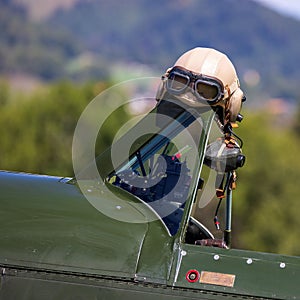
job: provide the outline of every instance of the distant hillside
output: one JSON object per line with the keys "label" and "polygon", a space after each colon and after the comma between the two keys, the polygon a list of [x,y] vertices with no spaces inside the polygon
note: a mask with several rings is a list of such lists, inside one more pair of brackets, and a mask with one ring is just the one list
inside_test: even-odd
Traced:
{"label": "distant hillside", "polygon": [[24,5],[27,9],[29,16],[32,20],[37,21],[45,19],[52,15],[57,9],[62,9],[60,8],[66,9],[70,8],[77,0],[54,0],[48,1],[26,0],[12,0],[14,3]]}
{"label": "distant hillside", "polygon": [[1,30],[0,39],[0,74],[25,73],[46,79],[55,79],[64,76],[64,65],[66,61],[75,56],[77,56],[80,51],[79,43],[68,33],[62,28],[58,30],[43,24],[35,24],[29,21],[26,10],[22,7],[8,0],[0,0],[0,26]]}
{"label": "distant hillside", "polygon": [[[104,0],[68,0],[68,9],[58,9],[48,20],[33,24],[18,9],[7,8],[7,3],[23,2],[20,0],[0,0],[0,20],[3,30],[1,34],[0,73],[19,69],[33,73],[45,78],[55,79],[64,76],[77,79],[102,78],[109,76],[109,70],[119,62],[131,62],[154,67],[162,72],[174,62],[178,56],[188,49],[198,46],[212,47],[227,53],[235,64],[245,88],[249,92],[258,94],[264,90],[273,97],[300,100],[298,85],[300,81],[300,69],[297,62],[300,49],[298,38],[300,30],[300,21],[285,17],[251,0],[173,0],[169,1],[145,0],[108,1]],[[53,2],[53,10],[58,2]]]}
{"label": "distant hillside", "polygon": [[71,33],[84,43],[87,49],[100,54],[109,62],[113,62],[117,60],[127,60],[157,66],[162,70],[171,65],[178,56],[186,50],[195,46],[202,46],[213,47],[225,52],[232,58],[242,75],[249,69],[257,70],[262,80],[263,88],[269,90],[274,96],[288,98],[299,98],[298,83],[300,79],[300,69],[297,62],[300,51],[300,44],[298,40],[300,29],[300,22],[290,18],[285,17],[250,0],[221,0],[217,1],[203,0],[179,0],[165,1],[131,0],[123,1],[89,0],[80,0],[71,10],[58,12],[49,20],[48,24],[68,29]]}

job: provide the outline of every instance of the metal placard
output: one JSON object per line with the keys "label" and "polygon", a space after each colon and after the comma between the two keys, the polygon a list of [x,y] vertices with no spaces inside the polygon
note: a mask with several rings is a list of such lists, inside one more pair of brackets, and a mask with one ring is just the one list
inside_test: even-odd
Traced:
{"label": "metal placard", "polygon": [[200,277],[200,283],[207,284],[217,285],[222,286],[229,287],[233,287],[234,285],[235,278],[236,276],[231,274],[227,274],[214,272],[202,271]]}

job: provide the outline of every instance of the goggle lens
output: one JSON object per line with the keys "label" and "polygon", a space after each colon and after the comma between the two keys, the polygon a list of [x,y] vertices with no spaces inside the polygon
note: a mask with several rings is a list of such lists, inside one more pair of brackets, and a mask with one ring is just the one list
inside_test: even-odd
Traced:
{"label": "goggle lens", "polygon": [[190,82],[190,81],[189,77],[182,74],[176,73],[177,72],[173,72],[169,75],[168,79],[167,84],[168,89],[176,93],[178,93],[182,92],[186,89]]}
{"label": "goggle lens", "polygon": [[220,93],[220,91],[216,85],[202,82],[196,82],[195,91],[203,98],[211,101],[217,99]]}
{"label": "goggle lens", "polygon": [[166,87],[169,92],[173,94],[178,95],[182,93],[190,86],[191,82],[195,82],[193,87],[196,95],[199,100],[206,101],[210,103],[215,103],[222,99],[224,95],[222,83],[216,79],[200,75],[196,75],[188,71],[185,71],[177,68],[173,68],[167,78]]}

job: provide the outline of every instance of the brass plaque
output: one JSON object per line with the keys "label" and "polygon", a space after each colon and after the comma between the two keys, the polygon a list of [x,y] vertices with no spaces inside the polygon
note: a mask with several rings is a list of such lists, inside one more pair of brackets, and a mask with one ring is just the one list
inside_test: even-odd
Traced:
{"label": "brass plaque", "polygon": [[235,278],[236,276],[231,274],[227,274],[214,272],[202,271],[200,277],[200,283],[207,284],[218,285],[228,287],[233,287],[234,285]]}

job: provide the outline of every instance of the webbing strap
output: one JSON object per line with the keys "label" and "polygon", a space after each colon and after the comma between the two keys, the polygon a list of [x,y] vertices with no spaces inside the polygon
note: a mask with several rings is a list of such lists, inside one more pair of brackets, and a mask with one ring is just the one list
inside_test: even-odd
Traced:
{"label": "webbing strap", "polygon": [[230,176],[228,183],[227,181],[224,188],[224,181],[226,173],[218,173],[217,176],[216,180],[216,184],[219,183],[216,187],[216,194],[217,198],[221,199],[225,197],[225,191],[227,187],[228,186],[231,190],[235,190],[236,188],[236,184],[237,176],[236,171],[232,171],[232,176]]}

